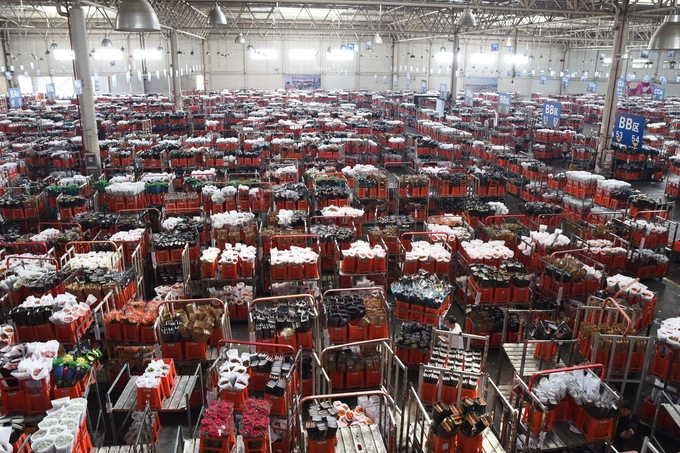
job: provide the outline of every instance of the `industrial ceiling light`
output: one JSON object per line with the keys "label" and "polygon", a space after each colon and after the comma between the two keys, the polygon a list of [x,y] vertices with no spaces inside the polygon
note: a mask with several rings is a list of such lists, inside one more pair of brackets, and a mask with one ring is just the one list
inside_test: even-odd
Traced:
{"label": "industrial ceiling light", "polygon": [[164,52],[164,47],[163,49],[162,45],[159,45],[157,48],[157,52],[160,54]]}
{"label": "industrial ceiling light", "polygon": [[330,53],[328,54],[332,53],[332,50],[330,46],[329,46],[327,50],[327,53]]}
{"label": "industrial ceiling light", "polygon": [[112,42],[108,37],[109,36],[105,36],[105,37],[102,41],[100,46],[103,48],[111,48],[113,47],[113,43]]}
{"label": "industrial ceiling light", "polygon": [[443,45],[442,45],[439,50],[439,52],[444,53],[448,52],[447,51],[446,47]]}
{"label": "industrial ceiling light", "polygon": [[680,16],[674,12],[673,14],[666,16],[663,23],[657,29],[651,37],[648,47],[651,50],[680,50]]}
{"label": "industrial ceiling light", "polygon": [[340,50],[343,51],[347,49],[347,47],[345,43],[343,42],[340,47]]}
{"label": "industrial ceiling light", "polygon": [[240,31],[235,40],[235,44],[245,44],[246,42],[245,37],[242,32],[241,33]]}
{"label": "industrial ceiling light", "polygon": [[50,45],[50,50],[55,51],[53,50],[58,50],[59,48],[58,44],[53,40],[52,41]]}
{"label": "industrial ceiling light", "polygon": [[93,47],[91,51],[90,52],[91,54],[95,54],[96,52],[95,48]]}
{"label": "industrial ceiling light", "polygon": [[511,47],[513,46],[513,42],[511,36],[508,36],[508,37],[505,44],[506,47]]}
{"label": "industrial ceiling light", "polygon": [[254,50],[254,46],[250,43],[249,43],[246,48],[247,51],[252,51]]}
{"label": "industrial ceiling light", "polygon": [[122,0],[117,12],[115,24],[115,30],[129,32],[160,32],[160,24],[157,15],[147,0]]}
{"label": "industrial ceiling light", "polygon": [[414,59],[416,58],[414,54],[411,54],[409,58]]}
{"label": "industrial ceiling light", "polygon": [[124,53],[125,51],[125,47],[123,46],[122,45],[120,49],[121,53]]}
{"label": "industrial ceiling light", "polygon": [[195,53],[193,49],[190,51],[190,55],[193,56],[195,55]]}
{"label": "industrial ceiling light", "polygon": [[45,55],[50,55],[51,53],[49,49],[45,51]]}
{"label": "industrial ceiling light", "polygon": [[464,28],[471,28],[476,27],[476,19],[468,7],[459,17],[457,23],[459,27]]}
{"label": "industrial ceiling light", "polygon": [[373,43],[376,44],[383,44],[383,42],[382,38],[378,32],[376,32],[373,38]]}
{"label": "industrial ceiling light", "polygon": [[221,9],[220,5],[216,1],[208,14],[207,21],[207,25],[212,26],[225,26],[228,24],[225,16]]}

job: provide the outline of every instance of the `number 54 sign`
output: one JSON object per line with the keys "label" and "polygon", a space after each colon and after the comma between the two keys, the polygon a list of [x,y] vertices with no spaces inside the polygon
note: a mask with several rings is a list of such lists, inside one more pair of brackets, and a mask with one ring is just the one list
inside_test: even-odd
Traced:
{"label": "number 54 sign", "polygon": [[640,116],[619,113],[617,114],[614,129],[614,137],[615,142],[625,146],[628,146],[639,149],[642,147],[645,124],[645,118]]}

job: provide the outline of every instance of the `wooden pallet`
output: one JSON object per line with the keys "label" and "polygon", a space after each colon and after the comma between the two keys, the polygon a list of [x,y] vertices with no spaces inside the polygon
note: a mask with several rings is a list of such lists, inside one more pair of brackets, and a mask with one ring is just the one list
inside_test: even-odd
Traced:
{"label": "wooden pallet", "polygon": [[355,425],[345,428],[339,428],[336,435],[337,443],[335,449],[335,453],[354,453],[362,451],[377,453],[387,453],[378,425]]}
{"label": "wooden pallet", "polygon": [[[187,407],[187,397],[190,396],[197,383],[197,376],[180,376],[176,378],[171,395],[163,401],[162,407],[158,412],[184,411]],[[113,411],[133,411],[138,410],[136,381],[139,376],[131,376],[122,393],[113,407]]]}

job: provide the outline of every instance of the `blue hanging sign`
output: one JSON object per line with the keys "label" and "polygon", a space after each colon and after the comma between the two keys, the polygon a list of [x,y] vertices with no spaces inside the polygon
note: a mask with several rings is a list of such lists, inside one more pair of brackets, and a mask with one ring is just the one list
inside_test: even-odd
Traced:
{"label": "blue hanging sign", "polygon": [[593,81],[589,81],[591,82],[588,82],[587,91],[593,93],[595,93],[597,88],[597,83]]}
{"label": "blue hanging sign", "polygon": [[663,84],[667,84],[668,82],[668,81],[667,77],[663,76],[661,76],[660,79],[660,83]]}
{"label": "blue hanging sign", "polygon": [[561,102],[545,102],[544,105],[542,115],[542,122],[544,126],[549,127],[556,128],[559,126],[561,113]]}
{"label": "blue hanging sign", "polygon": [[540,78],[540,84],[542,85],[546,85],[547,83],[547,76],[545,75],[541,75]]}
{"label": "blue hanging sign", "polygon": [[649,75],[645,75],[643,78],[642,82],[645,83],[649,83],[651,79]]}
{"label": "blue hanging sign", "polygon": [[513,52],[514,48],[513,46],[506,46],[506,50],[509,52]]}
{"label": "blue hanging sign", "polygon": [[45,85],[46,93],[46,99],[52,101],[56,99],[56,93],[55,84],[53,83],[48,83]]}
{"label": "blue hanging sign", "polygon": [[499,43],[492,43],[491,46],[491,51],[499,51],[499,47],[500,47]]}
{"label": "blue hanging sign", "polygon": [[642,50],[641,51],[641,58],[649,58],[650,54],[650,51],[648,49],[644,49]]}
{"label": "blue hanging sign", "polygon": [[569,78],[568,76],[564,76],[563,78],[562,76],[562,86],[563,88],[567,88],[569,84]]}
{"label": "blue hanging sign", "polygon": [[510,110],[512,95],[508,93],[499,93],[498,110],[499,113],[504,114],[509,114]]}
{"label": "blue hanging sign", "polygon": [[470,87],[466,87],[464,91],[464,97],[465,105],[471,107],[473,106],[474,102],[474,88]]}
{"label": "blue hanging sign", "polygon": [[10,108],[15,109],[21,108],[23,104],[23,101],[20,88],[18,87],[13,87],[8,89],[9,104]]}
{"label": "blue hanging sign", "polygon": [[617,80],[616,91],[617,96],[623,96],[625,89],[625,80],[621,78],[620,78]]}
{"label": "blue hanging sign", "polygon": [[654,87],[652,91],[652,99],[660,101],[664,100],[666,88],[658,87]]}
{"label": "blue hanging sign", "polygon": [[614,140],[621,145],[632,147],[638,149],[642,147],[645,124],[645,117],[620,113],[617,114],[614,129]]}
{"label": "blue hanging sign", "polygon": [[673,58],[674,56],[675,58],[675,50],[668,50],[667,53],[667,57]]}

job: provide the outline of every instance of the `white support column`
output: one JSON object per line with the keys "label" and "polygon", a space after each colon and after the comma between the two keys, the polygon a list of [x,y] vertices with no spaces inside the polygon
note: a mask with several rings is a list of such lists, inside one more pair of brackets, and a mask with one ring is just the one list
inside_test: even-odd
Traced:
{"label": "white support column", "polygon": [[177,50],[178,52],[178,40],[176,31],[172,29],[170,36],[170,44],[172,68],[171,69],[173,85],[172,90],[175,108],[176,111],[182,110],[182,99],[181,86],[180,71]]}
{"label": "white support column", "polygon": [[615,31],[612,52],[612,60],[610,73],[608,81],[603,112],[603,116],[600,128],[600,137],[598,145],[595,171],[599,173],[602,169],[603,162],[605,154],[604,152],[610,145],[613,133],[613,128],[616,115],[618,96],[616,90],[617,82],[620,76],[623,65],[622,56],[628,34],[628,26],[627,13],[629,0],[622,0],[621,4],[617,7],[617,11],[614,22],[614,27]]}
{"label": "white support column", "polygon": [[457,90],[458,92],[457,83],[458,61],[458,57],[460,53],[459,46],[459,35],[457,29],[453,36],[453,60],[451,68],[451,72],[450,87],[451,97],[450,110],[452,111],[457,105]]}
{"label": "white support column", "polygon": [[393,91],[395,89],[394,82],[394,74],[397,72],[395,56],[397,49],[398,44],[394,40],[394,38],[391,38],[392,43],[391,46],[391,67],[390,76],[388,82],[389,90]]}
{"label": "white support column", "polygon": [[74,62],[77,79],[81,80],[82,86],[82,93],[79,97],[79,107],[84,151],[94,154],[98,174],[101,174],[101,163],[94,100],[94,83],[91,76],[86,25],[86,15],[80,4],[76,3],[69,10],[69,21],[71,40],[75,57]]}

